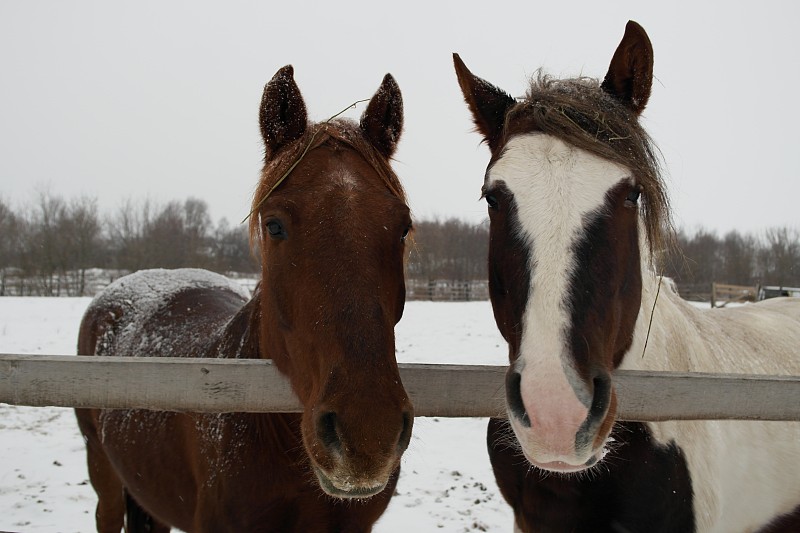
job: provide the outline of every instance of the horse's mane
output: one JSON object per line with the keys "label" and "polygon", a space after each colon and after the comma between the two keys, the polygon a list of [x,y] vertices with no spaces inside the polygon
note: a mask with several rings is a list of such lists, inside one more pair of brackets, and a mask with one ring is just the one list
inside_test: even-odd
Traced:
{"label": "horse's mane", "polygon": [[284,147],[270,160],[265,162],[259,183],[254,193],[249,224],[249,232],[251,247],[254,251],[262,236],[260,220],[258,212],[260,206],[276,185],[282,186],[282,180],[290,181],[293,166],[302,158],[305,153],[331,140],[340,142],[352,148],[362,155],[373,168],[389,190],[400,200],[407,204],[406,194],[397,176],[389,163],[365,137],[358,125],[353,120],[343,119],[311,124],[307,127],[305,133],[296,141]]}
{"label": "horse's mane", "polygon": [[642,188],[641,211],[651,254],[670,248],[674,238],[670,206],[661,175],[660,153],[650,137],[639,123],[635,114],[623,103],[603,91],[597,79],[585,77],[570,79],[555,79],[538,71],[532,80],[526,96],[509,111],[506,123],[533,121],[535,128],[560,139],[569,144],[630,169],[637,183]]}

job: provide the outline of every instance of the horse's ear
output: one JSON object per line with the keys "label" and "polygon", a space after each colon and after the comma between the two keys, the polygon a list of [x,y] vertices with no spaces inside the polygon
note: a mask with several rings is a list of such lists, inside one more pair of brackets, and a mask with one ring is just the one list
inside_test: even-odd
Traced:
{"label": "horse's ear", "polygon": [[650,97],[653,74],[653,49],[650,41],[644,29],[634,21],[628,21],[624,35],[613,56],[609,69],[601,86],[603,90],[610,94],[624,103],[637,115],[643,111]]}
{"label": "horse's ear", "polygon": [[463,62],[458,54],[454,52],[453,59],[457,78],[465,100],[471,112],[478,132],[482,134],[493,154],[499,149],[504,126],[506,113],[510,107],[514,105],[515,99],[504,91],[471,73]]}
{"label": "horse's ear", "polygon": [[265,147],[265,159],[270,159],[279,149],[301,137],[307,128],[307,111],[299,89],[293,77],[293,68],[290,64],[280,69],[267,84],[264,89],[260,107],[259,120],[261,132]]}
{"label": "horse's ear", "polygon": [[360,127],[371,144],[384,156],[388,158],[394,154],[399,140],[403,125],[403,103],[401,91],[395,80],[390,74],[386,74],[381,85],[370,101],[360,120]]}

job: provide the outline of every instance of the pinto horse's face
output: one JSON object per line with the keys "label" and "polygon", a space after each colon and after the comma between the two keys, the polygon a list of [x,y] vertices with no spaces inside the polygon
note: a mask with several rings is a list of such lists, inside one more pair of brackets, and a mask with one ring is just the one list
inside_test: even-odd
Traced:
{"label": "pinto horse's face", "polygon": [[404,275],[404,242],[411,226],[409,209],[380,173],[392,172],[387,164],[401,130],[402,100],[395,81],[388,75],[363,115],[360,126],[338,123],[324,124],[313,139],[306,129],[305,108],[289,67],[285,68],[266,86],[260,122],[266,147],[265,178],[271,164],[291,142],[303,143],[292,158],[297,164],[283,183],[258,204],[257,211],[262,259],[261,341],[267,354],[289,378],[304,407],[301,425],[303,443],[321,488],[334,497],[365,498],[381,492],[398,466],[400,457],[409,443],[414,411],[402,384],[395,357],[394,326],[402,316],[405,296]]}
{"label": "pinto horse's face", "polygon": [[[632,200],[638,191],[629,171],[539,132],[509,138],[502,155],[488,170],[484,187],[491,219],[489,264],[492,302],[500,331],[509,342],[512,363],[506,381],[510,422],[529,461],[540,468],[563,471],[578,470],[598,462],[614,421],[616,398],[610,375],[629,347],[641,297],[641,268],[639,259],[636,203]],[[518,280],[528,281],[519,287]]]}
{"label": "pinto horse's face", "polygon": [[[508,417],[526,458],[536,467],[557,472],[575,472],[591,467],[601,459],[616,416],[616,393],[610,376],[630,347],[641,301],[641,271],[638,210],[639,186],[630,170],[540,131],[512,97],[470,73],[455,55],[456,71],[467,103],[493,154],[482,190],[490,215],[489,284],[497,326],[509,344],[510,362],[506,382]],[[629,106],[632,121],[645,104],[651,87],[636,76],[652,70],[652,51],[643,30],[630,22],[602,88]]]}

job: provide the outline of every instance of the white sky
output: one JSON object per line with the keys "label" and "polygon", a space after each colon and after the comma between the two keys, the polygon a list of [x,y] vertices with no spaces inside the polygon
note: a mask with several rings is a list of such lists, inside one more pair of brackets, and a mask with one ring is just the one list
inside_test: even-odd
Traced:
{"label": "white sky", "polygon": [[[80,2],[3,0],[0,4],[0,196],[17,207],[32,201],[38,188],[65,196],[96,195],[103,211],[112,211],[127,198],[165,201],[193,196],[208,201],[214,221],[224,217],[237,224],[246,214],[262,158],[256,115],[263,86],[281,66],[291,63],[313,120],[323,120],[355,100],[371,97],[386,72],[394,74],[405,97],[406,125],[395,167],[410,195],[416,217],[457,216],[477,222],[486,215],[478,196],[489,152],[474,132],[453,72],[451,52],[458,52],[471,70],[515,95],[523,94],[528,76],[540,65],[553,74],[603,76],[628,19],[636,20],[647,30],[655,49],[655,85],[644,123],[664,153],[677,224],[689,229],[757,231],[770,226],[800,226],[800,179],[797,160],[800,147],[800,31],[800,3],[792,1],[674,2],[490,2],[442,1],[381,3],[344,0],[321,2],[192,1]],[[363,104],[348,115],[356,119],[363,110]]]}

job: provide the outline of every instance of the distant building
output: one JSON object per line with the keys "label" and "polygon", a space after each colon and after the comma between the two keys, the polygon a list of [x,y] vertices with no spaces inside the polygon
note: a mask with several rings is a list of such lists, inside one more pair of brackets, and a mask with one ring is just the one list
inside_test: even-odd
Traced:
{"label": "distant building", "polygon": [[762,300],[778,297],[800,297],[800,288],[795,287],[773,286],[760,286],[758,293],[757,300],[761,301]]}

